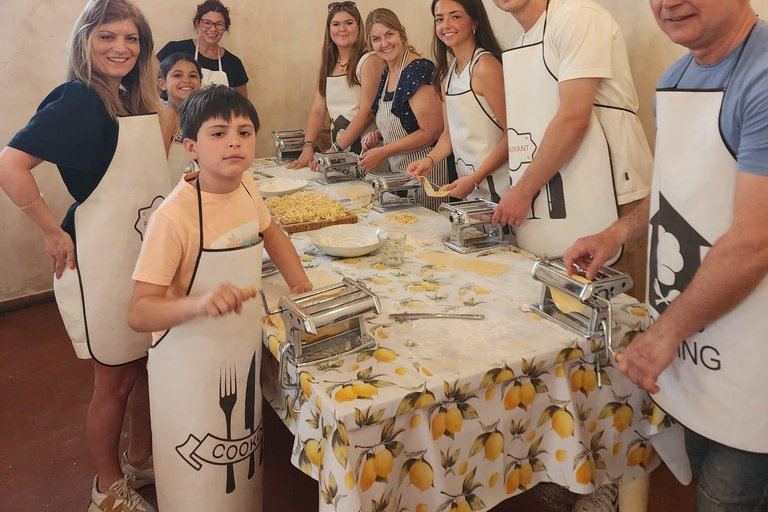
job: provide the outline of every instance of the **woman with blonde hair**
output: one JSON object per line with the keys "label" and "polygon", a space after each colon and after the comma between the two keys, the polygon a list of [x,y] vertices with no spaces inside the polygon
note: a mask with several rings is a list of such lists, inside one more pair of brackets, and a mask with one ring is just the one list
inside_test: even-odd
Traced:
{"label": "woman with blonde hair", "polygon": [[[410,164],[427,156],[443,130],[443,122],[439,96],[432,84],[433,62],[423,58],[409,45],[406,32],[395,13],[383,7],[371,12],[366,21],[370,47],[387,65],[382,73],[377,94],[372,106],[372,111],[376,117],[377,130],[363,136],[363,147],[366,151],[359,166],[366,170],[374,170],[386,159],[392,171],[405,173]],[[429,180],[438,185],[448,183],[448,176],[446,162],[437,162]],[[436,210],[444,199],[421,197],[423,206]],[[382,140],[384,145],[376,147]]]}
{"label": "woman with blonde hair", "polygon": [[[89,512],[112,510],[145,512],[154,510],[134,489],[153,482],[145,355],[152,338],[132,332],[127,323],[127,307],[132,289],[131,273],[140,249],[142,233],[149,215],[171,189],[158,115],[157,71],[151,30],[142,12],[128,0],[90,0],[76,22],[68,46],[68,81],[55,89],[43,101],[29,124],[18,132],[0,154],[0,189],[41,229],[54,276],[54,290],[61,315],[78,357],[94,359],[94,391],[87,418],[87,441],[98,472],[93,483]],[[31,171],[44,160],[56,164],[66,187],[75,200],[59,226],[38,188]],[[120,433],[127,408],[131,441],[128,450],[119,457]]]}
{"label": "woman with blonde hair", "polygon": [[501,61],[501,48],[492,30],[488,16],[481,0],[433,0],[431,8],[435,23],[433,49],[437,62],[433,79],[434,86],[444,99],[442,106],[444,130],[436,145],[426,157],[411,164],[406,172],[419,180],[431,172],[435,162],[439,162],[453,154],[455,159],[458,178],[446,187],[450,196],[460,199],[486,199],[497,203],[510,187],[510,179],[507,162],[506,117],[503,72]]}
{"label": "woman with blonde hair", "polygon": [[368,107],[373,101],[381,72],[384,66],[381,60],[368,51],[365,36],[365,28],[360,14],[353,1],[329,3],[317,88],[305,129],[305,141],[303,150],[298,160],[289,165],[290,170],[308,166],[314,169],[313,155],[317,147],[316,141],[327,111],[331,120],[331,136],[333,145],[329,152],[336,152],[348,149],[359,154],[361,150],[360,135],[375,128],[373,115]]}

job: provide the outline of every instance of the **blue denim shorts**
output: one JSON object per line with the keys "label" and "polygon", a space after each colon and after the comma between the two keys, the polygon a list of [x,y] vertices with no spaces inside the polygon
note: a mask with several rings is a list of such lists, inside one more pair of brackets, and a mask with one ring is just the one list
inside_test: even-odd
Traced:
{"label": "blue denim shorts", "polygon": [[723,445],[685,428],[685,441],[694,479],[697,483],[696,500],[696,512],[768,512],[768,453],[753,453],[740,450]]}

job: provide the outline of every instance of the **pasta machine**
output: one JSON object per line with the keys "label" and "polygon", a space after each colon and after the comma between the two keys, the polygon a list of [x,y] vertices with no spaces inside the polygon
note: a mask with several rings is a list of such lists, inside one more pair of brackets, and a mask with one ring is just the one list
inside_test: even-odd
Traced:
{"label": "pasta machine", "polygon": [[497,204],[484,199],[477,199],[450,203],[444,203],[439,206],[438,212],[447,217],[451,224],[451,234],[449,239],[444,241],[444,245],[451,250],[464,254],[470,253],[502,245],[509,245],[504,239],[503,227],[499,226],[495,229],[491,225],[491,220]]}
{"label": "pasta machine", "polygon": [[423,193],[423,185],[406,174],[401,172],[388,172],[384,173],[368,173],[365,180],[370,181],[373,191],[373,210],[377,212],[382,213],[416,206],[419,194]]}
{"label": "pasta machine", "polygon": [[[612,316],[612,306],[610,301],[613,297],[631,289],[633,282],[628,274],[606,267],[602,267],[593,281],[586,279],[586,272],[579,268],[577,274],[569,275],[564,260],[560,257],[539,260],[535,263],[532,270],[533,279],[543,284],[541,302],[531,305],[531,311],[579,336],[585,341],[601,343],[603,350],[602,355],[608,360],[612,359],[614,354],[612,339],[614,327]],[[600,371],[602,357],[598,352],[596,357],[598,385],[602,386]]]}
{"label": "pasta machine", "polygon": [[278,345],[279,379],[282,387],[287,391],[293,390],[296,394],[295,407],[299,404],[300,383],[298,377],[302,367],[319,363],[370,347],[376,342],[366,328],[365,315],[381,313],[380,299],[361,282],[346,277],[339,283],[324,287],[300,295],[280,297],[277,310],[270,311],[264,293],[260,292],[266,312],[271,315],[278,314],[285,327],[286,339]]}
{"label": "pasta machine", "polygon": [[305,131],[300,129],[291,130],[273,131],[272,134],[276,151],[276,163],[287,163],[296,160],[302,152],[305,139]]}
{"label": "pasta machine", "polygon": [[318,170],[322,173],[322,178],[315,181],[321,184],[327,184],[358,179],[362,177],[359,165],[359,156],[352,152],[338,152],[336,153],[315,153],[314,159],[318,166]]}

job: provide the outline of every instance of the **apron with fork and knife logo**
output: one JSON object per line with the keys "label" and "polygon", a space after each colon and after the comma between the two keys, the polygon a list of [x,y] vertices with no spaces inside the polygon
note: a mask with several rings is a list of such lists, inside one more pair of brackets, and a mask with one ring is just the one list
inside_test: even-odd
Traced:
{"label": "apron with fork and knife logo", "polygon": [[[220,318],[200,317],[171,329],[151,347],[148,362],[153,445],[158,505],[165,512],[260,512],[262,508],[262,397],[260,384],[261,340],[261,304],[257,299],[243,303],[241,315],[232,313]],[[245,246],[221,249],[205,249],[203,242],[203,212],[201,195],[198,182],[198,206],[200,233],[200,251],[188,294],[204,293],[227,281],[240,287],[261,288],[262,238]]]}

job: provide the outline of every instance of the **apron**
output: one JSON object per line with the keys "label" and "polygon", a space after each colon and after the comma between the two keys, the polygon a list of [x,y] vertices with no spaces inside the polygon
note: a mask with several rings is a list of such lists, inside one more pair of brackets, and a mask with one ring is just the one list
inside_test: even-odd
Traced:
{"label": "apron", "polygon": [[111,366],[126,364],[144,357],[151,343],[151,336],[145,333],[137,333],[128,326],[128,308],[134,285],[131,278],[149,217],[171,190],[163,141],[157,114],[118,117],[118,140],[114,155],[108,168],[95,190],[75,211],[76,256],[77,266],[76,270],[65,269],[61,279],[54,279],[54,293],[63,321],[79,358],[92,358],[102,365]]}
{"label": "apron", "polygon": [[[228,87],[229,83],[227,75],[222,68],[221,57],[221,53],[217,54],[218,60],[218,70],[212,70],[204,68],[201,78],[201,86],[204,87],[215,84],[223,85]],[[195,41],[195,55],[194,57],[197,62],[198,59],[198,47]],[[224,50],[222,47],[222,53]]]}
{"label": "apron", "polygon": [[[651,196],[648,304],[653,318],[657,318],[691,281],[708,251],[730,227],[733,219],[734,196],[738,167],[736,157],[724,141],[720,128],[720,114],[727,87],[710,90],[680,90],[676,84],[672,89],[658,89],[656,96],[657,126],[656,159]],[[728,446],[747,451],[768,453],[768,388],[764,382],[768,320],[765,313],[768,302],[768,278],[764,278],[752,294],[728,313],[682,343],[674,361],[658,378],[661,391],[653,398],[665,411],[695,432]],[[741,53],[734,67],[735,71],[741,58]],[[741,50],[748,44],[748,37]]]}
{"label": "apron", "polygon": [[[261,354],[261,305],[257,299],[244,302],[241,315],[232,313],[222,318],[199,317],[169,330],[149,351],[148,367],[154,462],[159,509],[165,512],[260,512],[262,504],[262,401],[259,375]],[[262,240],[247,246],[224,249],[203,249],[203,219],[202,202],[198,182],[198,203],[201,249],[188,294],[206,293],[225,281],[240,287],[261,288]]]}
{"label": "apron", "polygon": [[[618,217],[609,150],[603,130],[597,117],[593,111],[589,126],[580,146],[573,156],[534,198],[530,215],[515,231],[519,247],[540,256],[559,256],[579,238],[598,233],[613,223]],[[507,115],[510,173],[513,184],[519,180],[532,160],[549,124],[557,112],[559,105],[559,83],[544,59],[544,47],[547,11],[545,11],[544,32],[541,41],[507,50],[503,55]]]}
{"label": "apron", "polygon": [[[177,130],[170,145],[168,156],[168,163],[170,174],[172,187],[175,187],[179,182],[184,174],[196,169],[195,164],[188,156],[183,146],[183,138],[180,130]],[[165,100],[162,104],[170,106],[176,110],[176,106]]]}
{"label": "apron", "polygon": [[[336,142],[339,136],[345,131],[360,109],[361,86],[349,86],[346,74],[342,75],[328,76],[326,82],[326,102],[331,122],[331,133],[332,141]],[[357,67],[356,73],[359,82],[362,65],[371,54],[367,53],[360,57]],[[362,151],[360,139],[357,139],[348,150],[358,154]],[[374,122],[365,129],[364,134],[376,129]]]}
{"label": "apron", "polygon": [[[379,106],[376,116],[376,124],[381,134],[384,145],[399,141],[409,135],[403,126],[399,118],[391,111],[397,91],[397,86],[391,101],[385,101],[389,77],[388,75],[379,100]],[[410,164],[427,156],[433,145],[410,153],[391,156],[387,159],[392,172],[404,173]],[[446,161],[444,160],[435,165],[428,177],[433,184],[440,186],[449,183]],[[428,197],[422,190],[418,195],[419,203],[430,210],[437,211],[441,203],[448,202],[448,197]],[[406,49],[400,68],[400,75],[398,79],[398,83],[408,57],[409,53]]]}
{"label": "apron", "polygon": [[[446,86],[445,97],[447,116],[458,177],[468,176],[478,169],[495,148],[500,137],[504,137],[504,130],[498,123],[485,99],[477,96],[471,86],[472,69],[479,58],[489,51],[476,49],[470,62],[461,75],[455,76],[456,61],[451,65]],[[467,195],[467,200],[484,199],[498,203],[502,196],[510,189],[510,177],[506,164],[502,166],[484,179],[479,188]]]}

